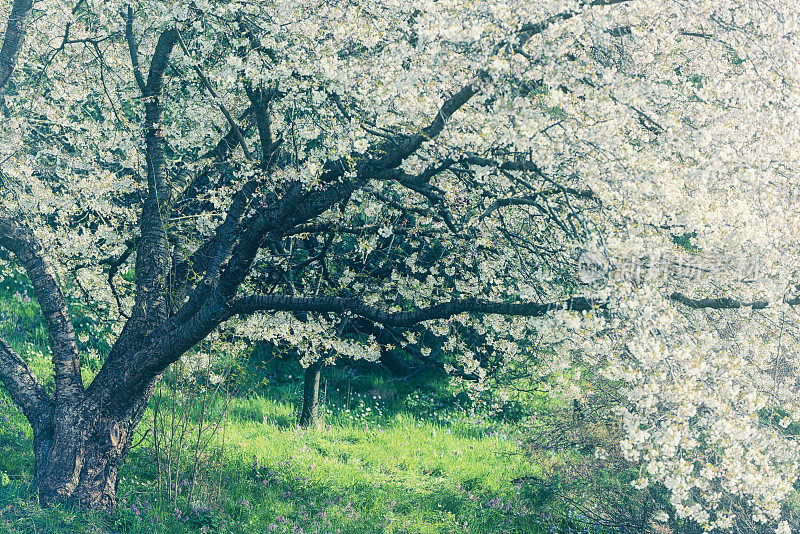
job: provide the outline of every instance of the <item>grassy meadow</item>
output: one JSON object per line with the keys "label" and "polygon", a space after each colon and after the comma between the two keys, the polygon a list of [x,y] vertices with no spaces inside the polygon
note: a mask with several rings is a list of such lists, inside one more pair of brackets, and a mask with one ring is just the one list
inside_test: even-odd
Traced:
{"label": "grassy meadow", "polygon": [[[637,473],[614,467],[612,460],[598,461],[601,442],[611,437],[587,427],[583,442],[571,442],[567,437],[588,423],[576,420],[572,407],[534,395],[521,393],[499,401],[490,392],[476,397],[435,371],[398,379],[376,364],[352,363],[324,369],[321,388],[322,425],[306,430],[296,425],[302,394],[302,369],[295,359],[248,347],[235,358],[205,346],[203,369],[190,359],[165,374],[137,431],[134,445],[120,476],[118,510],[111,514],[89,513],[66,504],[42,510],[29,486],[33,463],[30,428],[5,395],[0,392],[0,532],[28,533],[61,532],[263,532],[300,534],[347,533],[590,533],[619,532],[606,510],[636,519],[642,515],[642,505],[628,483]],[[0,284],[0,335],[26,357],[42,381],[51,381],[46,336],[29,288],[11,278]],[[78,312],[77,328],[85,357],[86,380],[90,380],[108,343],[102,327]],[[551,444],[562,435],[562,446]]]}

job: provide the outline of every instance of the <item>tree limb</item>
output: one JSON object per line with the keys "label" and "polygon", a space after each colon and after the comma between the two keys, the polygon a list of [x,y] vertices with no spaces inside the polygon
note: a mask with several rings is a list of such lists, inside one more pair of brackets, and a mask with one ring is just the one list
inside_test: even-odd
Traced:
{"label": "tree limb", "polygon": [[12,7],[8,20],[2,47],[0,50],[0,89],[3,88],[10,78],[16,65],[18,55],[23,43],[25,34],[25,18],[33,5],[33,0],[15,0]]}
{"label": "tree limb", "polygon": [[0,378],[14,403],[21,408],[24,414],[33,427],[37,426],[49,419],[52,409],[52,401],[27,364],[4,340],[0,339]]}
{"label": "tree limb", "polygon": [[172,188],[166,176],[165,140],[159,124],[164,105],[160,102],[164,76],[172,50],[177,42],[177,30],[170,28],[161,32],[151,59],[147,82],[144,90],[146,162],[147,172],[147,190],[139,220],[141,234],[136,244],[135,277],[135,297],[130,319],[126,323],[107,360],[115,358],[130,349],[134,343],[167,319],[166,285],[169,271],[168,244],[166,222],[164,214],[165,208],[171,205]]}
{"label": "tree limb", "polygon": [[255,179],[244,184],[234,196],[225,219],[217,228],[214,236],[200,247],[197,252],[190,258],[192,270],[204,275],[190,296],[188,301],[178,312],[175,317],[175,322],[180,322],[189,318],[200,306],[217,286],[219,280],[220,268],[230,253],[236,241],[237,236],[241,230],[240,224],[248,208],[251,205],[258,183]]}
{"label": "tree limb", "polygon": [[675,292],[670,295],[670,300],[678,302],[690,308],[697,309],[709,308],[712,309],[735,309],[743,307],[750,307],[754,310],[766,308],[770,302],[761,300],[750,302],[746,302],[726,297],[718,298],[714,298],[694,299],[687,297],[681,293]]}
{"label": "tree limb", "polygon": [[274,160],[273,154],[277,146],[272,139],[271,124],[269,113],[269,105],[270,99],[261,86],[253,88],[250,82],[245,82],[244,86],[247,96],[251,103],[253,111],[254,121],[258,130],[261,147],[261,169],[267,173]]}
{"label": "tree limb", "polygon": [[125,33],[135,80],[142,93],[146,93],[147,90],[145,82],[140,68],[138,56],[138,43],[136,43],[133,33],[133,8],[128,4],[125,19]]}
{"label": "tree limb", "polygon": [[408,327],[426,321],[449,318],[462,313],[477,314],[499,314],[513,316],[539,317],[556,310],[586,311],[605,308],[605,303],[581,297],[572,298],[565,301],[541,304],[532,302],[512,303],[493,301],[478,298],[458,299],[424,308],[403,312],[390,312],[368,305],[357,299],[334,297],[294,297],[282,295],[252,295],[235,299],[229,307],[231,315],[244,315],[260,311],[307,311],[321,313],[351,313],[382,325],[397,327]]}
{"label": "tree limb", "polygon": [[84,394],[76,338],[67,303],[62,293],[53,269],[31,229],[5,213],[0,212],[0,245],[13,253],[23,266],[33,286],[48,332],[53,361],[56,403],[81,401]]}
{"label": "tree limb", "polygon": [[104,264],[109,266],[107,277],[108,283],[116,302],[119,314],[122,316],[128,317],[123,309],[119,293],[114,283],[114,279],[119,269],[128,259],[134,250],[134,240],[128,240],[125,242],[126,248],[118,258],[107,258],[100,261],[100,264]]}

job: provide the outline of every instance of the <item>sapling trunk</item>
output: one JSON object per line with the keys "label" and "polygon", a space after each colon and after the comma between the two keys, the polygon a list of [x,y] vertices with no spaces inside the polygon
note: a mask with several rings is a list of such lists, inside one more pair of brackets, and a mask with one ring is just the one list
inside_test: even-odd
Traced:
{"label": "sapling trunk", "polygon": [[319,361],[313,363],[305,370],[304,381],[304,389],[303,404],[298,424],[303,427],[319,426],[321,422],[319,414],[319,387],[322,367],[323,363]]}

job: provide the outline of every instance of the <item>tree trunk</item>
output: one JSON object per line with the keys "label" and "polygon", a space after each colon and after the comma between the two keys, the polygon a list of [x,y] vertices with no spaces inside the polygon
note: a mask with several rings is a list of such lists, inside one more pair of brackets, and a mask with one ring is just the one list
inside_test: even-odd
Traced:
{"label": "tree trunk", "polygon": [[119,470],[131,446],[134,430],[143,415],[153,389],[152,384],[139,398],[130,404],[131,408],[121,416],[110,416],[102,414],[97,405],[89,401],[81,405],[54,409],[51,425],[34,430],[34,445],[35,461],[33,485],[38,490],[40,501],[44,506],[65,501],[76,502],[88,508],[110,510],[115,509]]}
{"label": "tree trunk", "polygon": [[319,415],[319,387],[321,372],[323,365],[321,361],[313,362],[305,371],[304,382],[304,390],[303,405],[298,424],[304,427],[319,426],[320,422]]}

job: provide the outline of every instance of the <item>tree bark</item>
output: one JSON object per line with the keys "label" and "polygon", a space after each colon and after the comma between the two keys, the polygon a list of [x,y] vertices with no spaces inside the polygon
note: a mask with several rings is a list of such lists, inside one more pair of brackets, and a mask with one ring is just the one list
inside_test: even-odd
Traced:
{"label": "tree bark", "polygon": [[82,505],[97,509],[113,509],[116,504],[117,479],[120,466],[127,450],[130,436],[135,425],[131,420],[116,420],[100,417],[96,409],[79,406],[63,410],[50,432],[34,434],[35,465],[33,486],[39,491],[40,502],[45,505],[66,501],[76,501]]}
{"label": "tree bark", "polygon": [[106,414],[92,401],[64,408],[56,407],[51,425],[34,430],[34,443],[35,463],[33,484],[39,493],[40,502],[45,505],[67,501],[72,501],[89,508],[111,510],[116,507],[119,470],[130,449],[135,428],[141,419],[154,388],[155,380],[139,398],[130,403],[131,408],[119,417]]}
{"label": "tree bark", "polygon": [[305,371],[304,378],[304,393],[302,410],[298,422],[301,427],[315,427],[319,426],[321,422],[319,416],[319,388],[321,372],[323,365],[321,361],[313,362]]}

